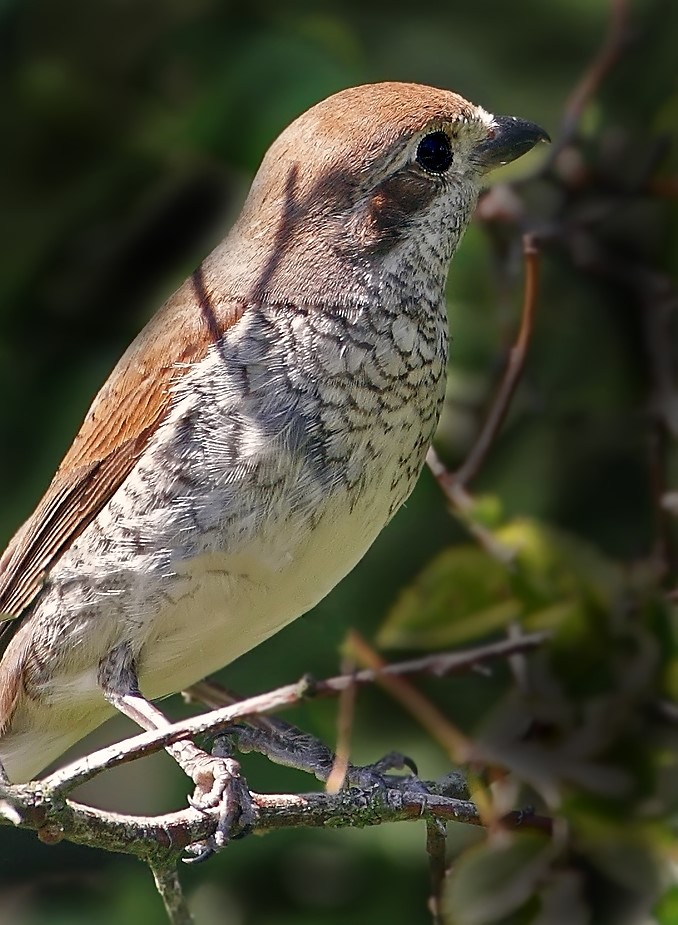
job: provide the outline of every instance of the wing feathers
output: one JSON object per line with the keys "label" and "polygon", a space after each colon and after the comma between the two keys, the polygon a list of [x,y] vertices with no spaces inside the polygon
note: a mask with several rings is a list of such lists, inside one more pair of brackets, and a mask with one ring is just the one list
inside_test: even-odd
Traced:
{"label": "wing feathers", "polygon": [[125,353],[93,402],[80,430],[43,498],[29,520],[19,529],[0,560],[0,620],[13,621],[0,626],[0,638],[11,631],[12,624],[33,602],[49,569],[110,500],[131,470],[171,404],[171,385],[189,366],[202,358],[211,344],[242,316],[245,305],[228,300],[218,300],[206,287],[202,271],[198,269],[165,304]]}

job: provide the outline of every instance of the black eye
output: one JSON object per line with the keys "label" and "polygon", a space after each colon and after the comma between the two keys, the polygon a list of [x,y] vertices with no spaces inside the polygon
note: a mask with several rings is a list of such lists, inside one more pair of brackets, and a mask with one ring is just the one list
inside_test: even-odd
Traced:
{"label": "black eye", "polygon": [[453,158],[450,139],[444,131],[436,131],[425,136],[418,145],[416,157],[417,163],[428,172],[438,174],[444,173],[451,165]]}

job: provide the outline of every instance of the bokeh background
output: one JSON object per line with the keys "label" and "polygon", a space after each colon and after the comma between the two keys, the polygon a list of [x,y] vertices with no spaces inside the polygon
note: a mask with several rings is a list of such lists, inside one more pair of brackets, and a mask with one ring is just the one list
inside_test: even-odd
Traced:
{"label": "bokeh background", "polygon": [[[268,145],[292,118],[321,98],[348,85],[384,79],[416,81],[455,89],[490,110],[530,118],[557,135],[565,101],[601,41],[610,13],[605,0],[434,0],[421,4],[346,2],[231,3],[208,0],[4,0],[0,6],[1,143],[0,148],[0,544],[4,543],[37,502],[101,382],[150,314],[220,238]],[[585,539],[631,569],[656,543],[648,444],[653,386],[645,331],[637,307],[622,284],[577,270],[570,254],[552,253],[543,260],[538,316],[526,372],[509,419],[473,489],[491,494],[506,516],[534,516]],[[422,825],[404,824],[367,831],[283,833],[239,842],[203,868],[182,872],[190,900],[204,923],[275,925],[351,922],[427,923],[428,876]],[[433,478],[425,472],[413,497],[349,578],[317,609],[226,670],[222,677],[242,694],[263,691],[311,672],[320,678],[338,670],[340,641],[351,625],[372,639],[404,589],[438,550],[469,541],[462,525],[449,516]],[[0,923],[161,923],[165,918],[146,869],[131,860],[70,845],[44,846],[31,833],[0,830]],[[500,267],[491,237],[479,223],[470,230],[453,264],[449,290],[452,343],[449,396],[439,436],[439,451],[453,467],[472,443],[517,325],[521,294],[520,251],[508,244]],[[654,145],[672,131],[678,111],[675,75],[676,4],[641,0],[630,5],[634,39],[585,115],[584,132],[608,148],[608,162],[642,171],[642,158],[657,156]],[[367,762],[394,748],[413,755],[425,777],[445,773],[448,758],[398,707],[379,691],[360,691],[354,736],[354,757]],[[152,814],[184,805],[187,783],[166,756],[157,756],[98,780],[78,795],[96,805]],[[610,220],[631,251],[641,243],[666,270],[675,262],[676,222],[665,200],[616,212]],[[472,729],[490,695],[487,679],[474,677],[427,686],[456,719]],[[244,762],[253,790],[309,790],[308,779],[253,758]],[[335,704],[314,702],[287,715],[306,729],[334,741]],[[528,221],[542,228],[558,214],[557,195],[545,183],[528,188]],[[89,746],[133,732],[121,719],[96,732]],[[509,180],[528,175],[547,153],[540,150],[509,169]],[[189,711],[176,697],[166,708],[176,717]]]}

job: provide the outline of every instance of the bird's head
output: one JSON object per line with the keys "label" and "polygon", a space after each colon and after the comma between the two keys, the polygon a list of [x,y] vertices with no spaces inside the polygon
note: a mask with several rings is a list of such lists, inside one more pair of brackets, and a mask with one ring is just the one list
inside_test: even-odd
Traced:
{"label": "bird's head", "polygon": [[292,293],[314,299],[341,301],[359,298],[363,286],[378,286],[381,278],[405,265],[444,284],[448,263],[469,220],[486,172],[515,159],[549,136],[537,124],[512,117],[496,117],[452,92],[415,84],[381,83],[349,88],[315,105],[284,130],[265,155],[231,240],[237,240],[237,257],[247,294],[285,300]]}

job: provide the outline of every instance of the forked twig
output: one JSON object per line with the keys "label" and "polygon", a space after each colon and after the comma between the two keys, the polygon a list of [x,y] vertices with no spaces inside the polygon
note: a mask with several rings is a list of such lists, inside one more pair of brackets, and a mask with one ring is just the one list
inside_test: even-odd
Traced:
{"label": "forked twig", "polygon": [[523,250],[525,270],[524,291],[520,326],[516,340],[510,352],[506,368],[492,405],[482,428],[474,444],[463,463],[456,472],[450,472],[439,458],[434,448],[430,447],[427,457],[427,464],[454,512],[489,555],[511,569],[516,552],[498,540],[473,514],[474,501],[466,488],[467,483],[477,474],[493,443],[505,417],[523,369],[532,332],[538,288],[539,252],[534,234],[524,234],[523,239]]}
{"label": "forked twig", "polygon": [[474,444],[463,463],[452,476],[457,485],[464,487],[475,477],[487,455],[505,418],[510,403],[523,370],[533,327],[538,285],[539,252],[535,234],[529,233],[523,236],[523,252],[525,271],[524,292],[520,326],[517,338],[510,352],[504,375],[484,424]]}

